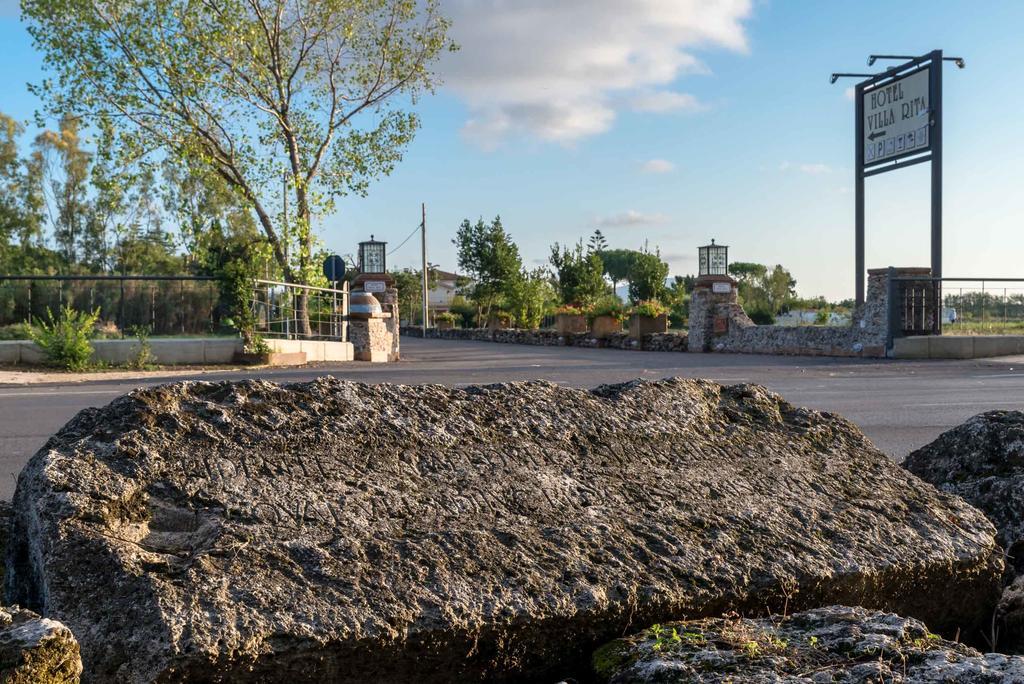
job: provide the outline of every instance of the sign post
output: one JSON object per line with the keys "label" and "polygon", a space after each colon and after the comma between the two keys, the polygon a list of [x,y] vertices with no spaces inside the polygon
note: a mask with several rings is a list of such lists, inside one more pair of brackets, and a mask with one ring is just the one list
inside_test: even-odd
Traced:
{"label": "sign post", "polygon": [[[855,188],[855,238],[856,304],[863,304],[865,300],[865,178],[889,171],[924,162],[931,162],[931,268],[933,278],[942,277],[942,64],[944,59],[942,50],[935,50],[864,80],[855,86],[856,120]],[[957,59],[957,64],[962,67],[962,60]]]}

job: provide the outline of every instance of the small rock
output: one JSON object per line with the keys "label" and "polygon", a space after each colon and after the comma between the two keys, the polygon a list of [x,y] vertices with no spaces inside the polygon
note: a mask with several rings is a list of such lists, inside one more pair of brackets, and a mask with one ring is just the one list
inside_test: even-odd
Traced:
{"label": "small rock", "polygon": [[59,622],[41,617],[35,613],[15,607],[0,607],[0,682],[7,684],[77,684],[82,673],[82,663],[77,642],[69,629]]}
{"label": "small rock", "polygon": [[737,616],[660,624],[638,634],[612,642],[593,653],[592,664],[599,681],[614,684],[721,684],[742,682],[746,684],[785,684],[809,683],[877,684],[884,681],[914,684],[953,682],[960,684],[1024,683],[1024,657],[981,653],[962,644],[945,640],[929,631],[922,622],[885,612],[831,605],[782,618],[744,619]]}

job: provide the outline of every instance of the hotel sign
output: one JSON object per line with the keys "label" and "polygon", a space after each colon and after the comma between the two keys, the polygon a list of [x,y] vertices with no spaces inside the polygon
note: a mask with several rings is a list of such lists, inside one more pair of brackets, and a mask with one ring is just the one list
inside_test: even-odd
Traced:
{"label": "hotel sign", "polygon": [[930,68],[940,68],[939,63],[922,68],[876,87],[864,90],[862,95],[863,129],[861,144],[864,152],[863,160],[865,166],[926,152],[931,149],[930,121],[931,117]]}

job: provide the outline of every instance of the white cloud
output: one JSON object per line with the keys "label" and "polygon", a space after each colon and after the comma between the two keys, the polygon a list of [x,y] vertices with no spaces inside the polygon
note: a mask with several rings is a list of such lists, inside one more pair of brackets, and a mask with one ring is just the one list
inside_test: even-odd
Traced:
{"label": "white cloud", "polygon": [[645,225],[665,224],[669,219],[666,215],[658,213],[645,213],[634,210],[630,210],[622,213],[605,217],[601,217],[595,220],[595,225],[599,227],[613,228],[630,227]]}
{"label": "white cloud", "polygon": [[654,112],[688,111],[703,107],[694,96],[670,89],[681,75],[707,72],[693,51],[720,48],[743,52],[747,47],[743,22],[751,13],[752,0],[479,0],[444,0],[444,12],[453,19],[453,36],[462,49],[445,57],[441,70],[447,87],[466,103],[471,113],[463,131],[467,137],[488,148],[511,136],[527,135],[565,145],[609,129],[620,109]]}
{"label": "white cloud", "polygon": [[832,168],[824,163],[804,163],[796,164],[785,161],[779,165],[779,171],[784,172],[794,170],[810,175],[820,175],[832,172]]}
{"label": "white cloud", "polygon": [[674,163],[663,159],[650,159],[642,165],[643,172],[653,174],[662,174],[669,173],[675,170],[676,167]]}

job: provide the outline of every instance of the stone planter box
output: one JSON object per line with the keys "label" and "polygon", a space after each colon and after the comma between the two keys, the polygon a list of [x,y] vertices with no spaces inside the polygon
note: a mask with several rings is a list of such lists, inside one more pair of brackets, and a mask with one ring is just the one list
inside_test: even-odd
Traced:
{"label": "stone planter box", "polygon": [[587,332],[587,323],[585,315],[567,314],[556,314],[555,327],[558,334],[563,336]]}
{"label": "stone planter box", "polygon": [[443,320],[437,320],[436,323],[436,328],[439,330],[451,330],[455,328],[455,324],[453,321]]}
{"label": "stone planter box", "polygon": [[643,316],[636,314],[632,314],[629,320],[629,336],[634,339],[641,339],[645,334],[666,333],[668,329],[668,318],[666,313],[657,317]]}
{"label": "stone planter box", "polygon": [[612,334],[622,332],[622,320],[614,316],[596,316],[593,320],[591,327],[592,336],[596,339],[605,339]]}

